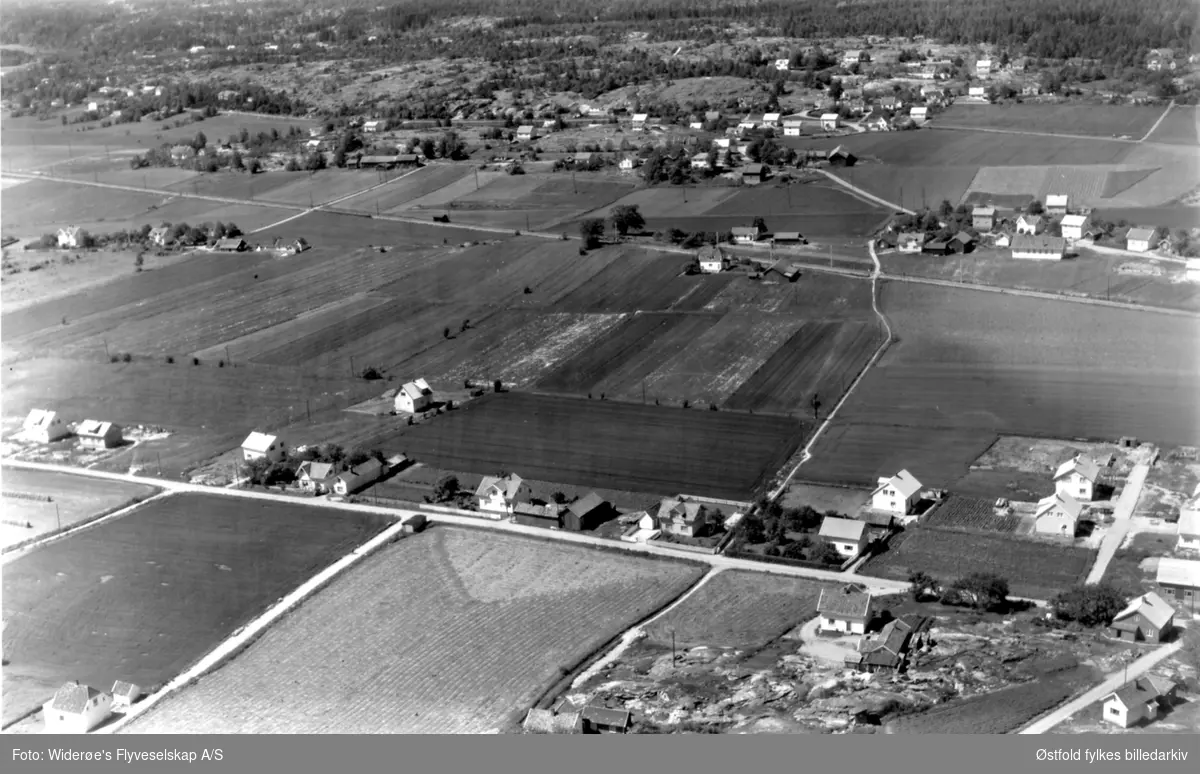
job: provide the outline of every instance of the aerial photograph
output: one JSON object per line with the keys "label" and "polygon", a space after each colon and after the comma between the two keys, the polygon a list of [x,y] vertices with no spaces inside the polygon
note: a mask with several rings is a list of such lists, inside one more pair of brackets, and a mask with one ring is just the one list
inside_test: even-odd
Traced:
{"label": "aerial photograph", "polygon": [[0,21],[0,643],[3,734],[1030,735],[1188,738],[1200,734],[1200,52],[1200,4],[1191,0],[348,0],[4,0]]}

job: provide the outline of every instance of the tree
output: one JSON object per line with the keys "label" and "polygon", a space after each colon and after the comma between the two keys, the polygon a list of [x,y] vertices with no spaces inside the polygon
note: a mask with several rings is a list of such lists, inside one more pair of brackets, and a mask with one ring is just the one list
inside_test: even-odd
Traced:
{"label": "tree", "polygon": [[768,230],[764,220],[760,215],[754,218],[752,223],[752,227],[756,229],[760,232],[764,232]]}
{"label": "tree", "polygon": [[818,418],[819,409],[822,405],[820,400],[818,394],[814,394],[810,402],[813,413],[814,421]]}
{"label": "tree", "polygon": [[766,534],[765,525],[761,516],[757,514],[747,514],[742,520],[740,525],[742,535],[747,542],[755,544],[765,542],[766,538]]}
{"label": "tree", "polygon": [[449,339],[451,334],[450,328],[448,326],[444,328],[443,334],[445,339]]}
{"label": "tree", "polygon": [[560,504],[565,504],[567,501],[566,495],[560,491],[556,491],[551,494],[551,499],[553,503]]}
{"label": "tree", "polygon": [[614,207],[610,215],[610,222],[621,236],[626,236],[630,230],[640,232],[645,226],[645,221],[639,210],[638,204],[618,205]]}
{"label": "tree", "polygon": [[434,140],[431,138],[424,138],[421,142],[421,149],[422,153],[425,157],[430,159],[435,158],[436,152],[436,146]]}
{"label": "tree", "polygon": [[908,581],[911,585],[910,592],[914,601],[919,601],[930,593],[936,593],[937,589],[937,581],[930,575],[922,571],[911,571],[908,577]]}
{"label": "tree", "polygon": [[787,544],[782,548],[781,555],[786,558],[798,560],[804,559],[806,555],[806,547],[802,542],[798,541]]}
{"label": "tree", "polygon": [[597,218],[590,218],[582,221],[580,225],[580,234],[587,248],[591,249],[598,246],[604,234],[604,220]]}
{"label": "tree", "polygon": [[436,483],[433,490],[433,497],[435,502],[444,502],[452,499],[459,493],[459,481],[453,474],[448,474],[441,477]]}
{"label": "tree", "polygon": [[943,592],[942,599],[943,603],[989,610],[1003,609],[1008,600],[1009,587],[1006,579],[992,573],[971,573],[956,580]]}
{"label": "tree", "polygon": [[198,151],[206,147],[207,145],[207,138],[203,132],[197,132],[191,144],[194,149]]}
{"label": "tree", "polygon": [[816,557],[820,561],[825,564],[836,565],[841,565],[846,559],[837,550],[832,543],[823,541]]}
{"label": "tree", "polygon": [[1026,213],[1032,215],[1041,215],[1045,211],[1043,203],[1039,200],[1035,199],[1029,203],[1026,209]]}
{"label": "tree", "polygon": [[1108,582],[1094,585],[1078,585],[1059,594],[1050,602],[1057,618],[1061,620],[1075,622],[1088,627],[1093,627],[1107,625],[1117,613],[1121,611],[1127,603],[1127,596]]}
{"label": "tree", "polygon": [[250,174],[258,174],[261,170],[261,161],[256,157],[251,157],[246,163],[246,171]]}

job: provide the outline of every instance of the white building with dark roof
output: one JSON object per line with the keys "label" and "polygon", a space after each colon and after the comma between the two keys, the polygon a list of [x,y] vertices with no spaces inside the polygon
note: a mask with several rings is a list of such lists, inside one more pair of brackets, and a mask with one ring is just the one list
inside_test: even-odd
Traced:
{"label": "white building with dark roof", "polygon": [[266,459],[272,462],[278,462],[284,459],[287,454],[286,444],[283,440],[274,435],[253,431],[247,437],[241,446],[244,460],[249,461],[257,459]]}
{"label": "white building with dark roof", "polygon": [[1084,502],[1093,501],[1095,494],[1095,488],[1099,479],[1100,469],[1099,464],[1086,455],[1076,455],[1071,459],[1064,462],[1057,468],[1053,478],[1057,495],[1068,495],[1078,501]]}
{"label": "white building with dark roof", "polygon": [[402,385],[397,390],[394,401],[394,407],[397,412],[403,412],[414,414],[428,410],[433,402],[433,391],[424,379],[417,379]]}
{"label": "white building with dark roof", "polygon": [[57,412],[41,409],[33,409],[25,419],[22,429],[25,439],[39,443],[49,443],[61,439],[70,435],[70,430]]}
{"label": "white building with dark roof", "polygon": [[61,686],[56,692],[52,700],[43,705],[43,715],[46,733],[55,734],[72,734],[87,733],[101,724],[110,716],[113,699],[111,695],[95,688],[72,681]]}
{"label": "white building with dark roof", "polygon": [[892,513],[901,516],[905,516],[913,512],[919,499],[922,484],[906,469],[889,478],[880,476],[876,489],[872,493],[871,508]]}

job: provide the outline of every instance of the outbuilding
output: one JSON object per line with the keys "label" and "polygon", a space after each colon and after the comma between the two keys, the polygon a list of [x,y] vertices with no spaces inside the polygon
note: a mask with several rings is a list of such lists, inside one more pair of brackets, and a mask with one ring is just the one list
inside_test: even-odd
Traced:
{"label": "outbuilding", "polygon": [[81,448],[96,450],[114,448],[123,444],[122,429],[114,423],[87,419],[80,423],[76,428],[75,432],[79,439]]}
{"label": "outbuilding", "polygon": [[1114,638],[1136,642],[1160,642],[1173,627],[1175,612],[1173,607],[1154,592],[1148,592],[1131,601],[1125,608],[1114,616],[1109,631]]}

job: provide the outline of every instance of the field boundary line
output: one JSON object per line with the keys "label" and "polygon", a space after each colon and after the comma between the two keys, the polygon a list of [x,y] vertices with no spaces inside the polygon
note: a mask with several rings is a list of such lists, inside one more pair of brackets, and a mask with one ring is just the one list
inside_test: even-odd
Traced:
{"label": "field boundary line", "polygon": [[172,488],[156,487],[159,491],[146,498],[74,524],[60,531],[56,531],[35,539],[15,545],[3,550],[1,564],[6,564],[33,550],[68,537],[106,522],[120,518],[132,511],[156,500],[168,497],[176,493]]}
{"label": "field boundary line", "polygon": [[1138,143],[1145,143],[1153,132],[1155,131],[1175,106],[1175,100],[1172,98],[1163,112],[1146,133],[1144,136],[1137,140]]}
{"label": "field boundary line", "polygon": [[851,396],[864,377],[877,362],[893,341],[893,333],[889,322],[879,306],[879,281],[882,276],[882,265],[876,253],[872,239],[867,245],[874,264],[874,270],[871,276],[872,294],[872,309],[883,325],[885,337],[870,359],[855,377],[833,408],[827,415],[826,420],[818,426],[803,448],[801,458],[784,479],[776,490],[768,495],[770,500],[776,500],[784,493],[792,480],[803,465],[812,458],[811,450],[835,418],[838,412]]}
{"label": "field boundary line", "polygon": [[34,180],[40,180],[124,191],[171,198],[193,199],[233,205],[253,205],[279,209],[296,210],[305,209],[300,205],[292,205],[264,200],[250,200],[152,188],[140,188],[133,186],[95,181],[79,180],[60,176],[19,172],[5,172],[4,176]]}
{"label": "field boundary line", "polygon": [[1040,132],[1025,130],[967,126],[952,124],[940,124],[930,123],[927,128],[935,130],[969,132],[977,132],[1031,136],[1036,137],[1049,137],[1080,140],[1130,144],[1137,144],[1142,140],[1126,139],[1093,135],[1083,135],[1047,132]]}
{"label": "field boundary line", "polygon": [[616,638],[618,642],[601,657],[577,675],[569,686],[569,690],[574,690],[597,674],[603,669],[616,661],[620,656],[645,635],[645,628],[683,603],[714,578],[723,572],[726,568],[712,567],[688,589],[674,600],[642,621],[635,624]]}
{"label": "field boundary line", "polygon": [[222,642],[188,669],[170,681],[160,690],[137,704],[119,720],[95,731],[101,734],[114,734],[174,693],[187,687],[207,674],[217,669],[252,645],[278,620],[301,605],[307,598],[323,589],[343,573],[373,554],[382,547],[395,541],[398,535],[403,536],[406,525],[398,519],[394,524],[321,571],[271,606],[264,612]]}
{"label": "field boundary line", "polygon": [[[817,169],[816,171],[835,183],[868,199],[884,206],[890,209],[894,212],[903,212],[911,215],[915,215],[914,211],[902,207],[894,202],[890,202],[842,179],[824,169]],[[878,268],[877,260],[876,264]]]}

